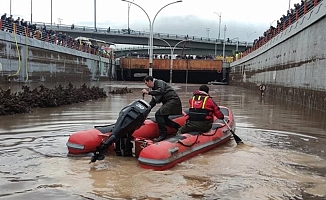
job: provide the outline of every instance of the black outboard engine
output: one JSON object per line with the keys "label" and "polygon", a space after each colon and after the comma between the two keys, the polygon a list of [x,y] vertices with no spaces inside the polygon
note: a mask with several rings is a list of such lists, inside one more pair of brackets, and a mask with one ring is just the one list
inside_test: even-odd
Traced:
{"label": "black outboard engine", "polygon": [[[111,134],[106,141],[104,141],[97,147],[95,152],[91,159],[91,162],[96,162],[96,160],[101,160],[105,157],[102,155],[103,151],[107,149],[114,142],[116,142],[116,153],[117,155],[121,154],[127,157],[131,152],[132,147],[132,143],[130,142],[130,138],[132,134],[136,129],[140,128],[146,119],[151,110],[151,106],[145,101],[140,99],[133,102],[124,108],[120,111],[119,116],[113,129]],[[131,149],[130,147],[131,144]]]}

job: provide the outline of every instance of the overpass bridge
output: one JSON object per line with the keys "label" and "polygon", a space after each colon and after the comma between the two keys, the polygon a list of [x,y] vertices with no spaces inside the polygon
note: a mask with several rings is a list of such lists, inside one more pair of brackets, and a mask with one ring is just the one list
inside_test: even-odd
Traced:
{"label": "overpass bridge", "polygon": [[[173,47],[181,41],[186,40],[179,44],[175,50],[175,54],[180,54],[182,51],[184,54],[211,55],[223,55],[223,45],[224,39],[208,38],[195,36],[160,33],[153,33],[153,54],[170,54],[170,48],[168,44]],[[36,24],[41,27],[45,25],[48,31],[51,29],[57,32],[65,33],[73,38],[84,37],[100,40],[110,43],[117,44],[139,45],[148,46],[148,42],[150,33],[143,31],[136,31],[130,30],[129,32],[125,29],[97,28],[83,26],[59,25],[55,25],[40,23]],[[232,55],[235,50],[244,51],[248,46],[252,46],[252,43],[243,42],[231,39],[225,41],[225,56]],[[128,52],[135,50],[131,48],[129,49],[115,49],[116,55],[120,55],[120,56]],[[141,48],[136,52],[147,52],[147,48]],[[160,47],[169,47],[167,48],[158,48]]]}

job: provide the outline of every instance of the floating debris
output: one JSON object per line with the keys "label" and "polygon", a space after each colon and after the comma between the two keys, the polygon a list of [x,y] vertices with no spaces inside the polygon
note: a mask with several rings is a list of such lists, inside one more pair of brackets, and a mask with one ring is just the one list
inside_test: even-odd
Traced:
{"label": "floating debris", "polygon": [[63,105],[69,105],[75,103],[83,102],[96,99],[102,98],[106,98],[107,95],[103,88],[95,87],[97,86],[88,87],[85,83],[79,88],[77,88],[70,83],[64,88],[61,84],[60,84],[53,89],[46,88],[44,85],[40,85],[40,86],[32,90],[26,85],[22,86],[22,91],[18,92],[12,93],[10,89],[6,90],[2,90],[0,87],[0,115],[11,115],[21,113],[28,113],[32,112],[32,108],[39,107],[43,108],[48,107],[57,107]]}

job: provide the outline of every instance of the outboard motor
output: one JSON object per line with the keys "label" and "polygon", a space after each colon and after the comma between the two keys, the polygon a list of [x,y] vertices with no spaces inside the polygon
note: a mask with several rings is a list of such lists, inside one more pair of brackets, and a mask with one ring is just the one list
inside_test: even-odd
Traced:
{"label": "outboard motor", "polygon": [[[120,111],[119,116],[113,129],[111,134],[106,141],[102,141],[102,143],[97,147],[95,152],[91,159],[91,162],[96,162],[96,160],[100,160],[104,159],[103,151],[107,149],[114,142],[116,142],[116,152],[118,156],[120,152],[126,155],[130,153],[129,148],[131,152],[132,147],[132,143],[130,142],[130,138],[132,134],[136,129],[140,128],[146,119],[151,110],[151,106],[145,101],[140,99],[133,102],[124,108]],[[131,144],[131,149],[130,147]]]}

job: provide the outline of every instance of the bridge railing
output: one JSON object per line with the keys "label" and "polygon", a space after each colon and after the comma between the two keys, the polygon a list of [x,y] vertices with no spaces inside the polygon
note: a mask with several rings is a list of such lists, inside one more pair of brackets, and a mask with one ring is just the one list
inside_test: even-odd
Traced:
{"label": "bridge railing", "polygon": [[[52,24],[52,25],[48,23],[38,22],[37,25],[41,26],[45,25],[48,29],[52,29],[58,31],[62,30],[63,31],[65,30],[85,32],[95,32],[105,34],[115,35],[137,36],[148,37],[150,36],[150,32],[144,31],[139,31],[123,29],[103,28],[97,28],[85,26],[72,25],[60,24]],[[222,44],[224,40],[222,39],[211,38],[195,36],[183,35],[179,34],[163,33],[158,33],[154,32],[152,37],[158,37],[164,39],[175,39],[179,40],[186,39],[199,42],[203,42],[217,44]],[[252,46],[252,43],[249,43],[245,41],[241,41],[227,40],[226,43],[231,44],[242,46]]]}

